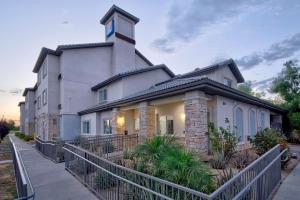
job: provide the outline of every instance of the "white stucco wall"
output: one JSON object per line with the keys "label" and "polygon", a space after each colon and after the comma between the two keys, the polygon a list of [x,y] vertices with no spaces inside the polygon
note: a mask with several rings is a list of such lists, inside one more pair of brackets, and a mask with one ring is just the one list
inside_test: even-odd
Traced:
{"label": "white stucco wall", "polygon": [[111,76],[111,47],[98,47],[100,48],[77,49],[64,51],[61,56],[60,63],[61,74],[62,76],[60,88],[61,92],[60,97],[61,106],[62,104],[61,114],[77,114],[77,112],[86,108],[90,106],[94,105],[94,94],[91,90],[91,87],[102,81],[103,81]]}
{"label": "white stucco wall", "polygon": [[248,135],[250,135],[249,132],[249,110],[252,109],[255,111],[256,115],[255,120],[256,118],[256,130],[258,130],[261,128],[260,124],[261,120],[260,115],[261,112],[264,112],[266,117],[265,122],[266,122],[265,127],[270,127],[270,111],[267,109],[260,107],[240,102],[234,100],[219,96],[217,96],[216,105],[215,105],[217,109],[216,108],[217,120],[216,127],[222,127],[226,128],[225,119],[228,118],[230,122],[231,129],[235,128],[234,127],[235,119],[235,109],[238,107],[242,109],[243,113],[243,123],[244,141],[246,140]]}
{"label": "white stucco wall", "polygon": [[85,134],[83,132],[83,122],[85,121],[89,121],[90,123],[90,134],[88,135],[96,135],[96,126],[97,118],[96,120],[97,116],[96,113],[92,113],[90,114],[89,114],[81,116],[81,123],[80,128],[81,126],[80,130],[81,128],[81,134]]}
{"label": "white stucco wall", "polygon": [[104,132],[104,126],[103,121],[106,119],[112,119],[112,111],[103,111],[105,112],[94,113],[83,115],[81,117],[81,134],[85,135],[84,134],[82,130],[82,125],[83,121],[87,120],[90,121],[91,135],[96,135],[103,134]]}

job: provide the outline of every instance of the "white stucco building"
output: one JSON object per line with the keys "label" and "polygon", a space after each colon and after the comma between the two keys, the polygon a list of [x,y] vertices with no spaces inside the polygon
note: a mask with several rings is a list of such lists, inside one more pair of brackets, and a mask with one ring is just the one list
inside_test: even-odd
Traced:
{"label": "white stucco building", "polygon": [[[247,136],[253,135],[260,129],[275,125],[281,127],[284,110],[270,103],[243,93],[237,90],[237,84],[245,81],[238,68],[232,59],[204,68],[198,68],[191,72],[177,76],[165,65],[154,65],[135,48],[135,26],[140,20],[131,14],[113,5],[100,21],[105,27],[105,42],[99,43],[68,45],[60,45],[54,50],[43,48],[34,67],[33,72],[37,74],[37,85],[33,88],[35,99],[34,114],[35,130],[38,136],[45,140],[60,137],[64,139],[71,139],[79,135],[139,134],[139,138],[151,137],[156,134],[163,135],[169,134],[178,137],[188,148],[199,151],[207,151],[207,122],[213,122],[217,127],[226,126],[225,119],[229,120],[231,128],[236,131],[241,145],[247,143]],[[27,91],[25,102],[32,101]]]}

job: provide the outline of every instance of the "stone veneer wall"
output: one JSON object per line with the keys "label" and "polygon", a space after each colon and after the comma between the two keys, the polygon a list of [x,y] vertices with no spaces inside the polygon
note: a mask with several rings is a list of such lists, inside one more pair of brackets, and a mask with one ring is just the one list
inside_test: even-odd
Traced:
{"label": "stone veneer wall", "polygon": [[139,142],[142,142],[146,140],[144,139],[151,138],[155,133],[155,107],[151,106],[150,106],[145,102],[140,104],[140,125],[139,138]]}
{"label": "stone veneer wall", "polygon": [[208,138],[207,131],[208,133],[207,120],[207,99],[199,94],[198,92],[195,92],[191,95],[186,95],[186,98],[184,102],[185,108],[185,131],[186,129],[185,141],[187,149],[191,151],[195,151],[201,153],[207,153],[208,151]]}

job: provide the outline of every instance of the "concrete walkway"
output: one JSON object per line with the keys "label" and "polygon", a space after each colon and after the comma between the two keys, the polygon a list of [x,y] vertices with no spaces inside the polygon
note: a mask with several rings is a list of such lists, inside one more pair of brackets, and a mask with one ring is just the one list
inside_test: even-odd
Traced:
{"label": "concrete walkway", "polygon": [[64,169],[64,163],[55,164],[55,163],[43,157],[40,153],[36,151],[34,145],[30,145],[12,135],[10,137],[12,138],[18,148],[32,184],[35,191],[35,199],[38,200],[90,200],[98,199],[93,194],[74,177]]}
{"label": "concrete walkway", "polygon": [[300,198],[300,163],[298,163],[296,167],[293,170],[286,178],[281,185],[279,189],[275,195],[273,199],[274,200],[299,200]]}

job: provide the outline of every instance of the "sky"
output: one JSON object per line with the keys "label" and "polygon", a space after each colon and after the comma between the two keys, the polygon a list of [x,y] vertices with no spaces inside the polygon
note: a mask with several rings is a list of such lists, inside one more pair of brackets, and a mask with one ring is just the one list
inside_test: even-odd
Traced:
{"label": "sky", "polygon": [[252,81],[261,88],[266,89],[265,85],[281,71],[283,63],[290,59],[300,59],[300,0],[294,0],[196,0],[155,0],[149,1],[143,0],[124,0],[120,1],[98,0],[0,0],[0,7],[0,118],[19,120],[19,111],[18,102],[24,100],[22,93],[25,87],[33,87],[36,81],[36,76],[32,70],[42,46],[55,49],[57,45],[68,44],[104,42],[104,26],[99,23],[100,19],[113,4],[118,6],[138,17],[140,21],[136,26],[136,48],[140,51],[154,64],[165,63],[175,74],[180,74],[218,62],[228,58],[234,58],[245,79]]}

